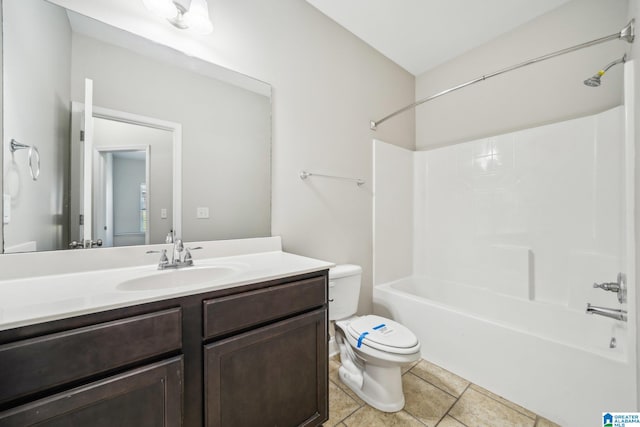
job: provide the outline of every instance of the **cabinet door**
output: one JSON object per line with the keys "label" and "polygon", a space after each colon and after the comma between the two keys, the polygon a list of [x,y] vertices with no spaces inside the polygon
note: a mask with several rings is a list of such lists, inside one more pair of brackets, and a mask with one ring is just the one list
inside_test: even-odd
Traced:
{"label": "cabinet door", "polygon": [[224,427],[319,425],[328,418],[327,391],[328,387],[327,320],[326,309],[321,309],[242,334],[205,346],[205,397],[206,425]]}
{"label": "cabinet door", "polygon": [[181,356],[140,368],[64,392],[0,413],[0,426],[29,426],[34,425],[52,427],[103,427],[120,426],[143,427],[178,426],[182,425],[182,381],[183,361]]}

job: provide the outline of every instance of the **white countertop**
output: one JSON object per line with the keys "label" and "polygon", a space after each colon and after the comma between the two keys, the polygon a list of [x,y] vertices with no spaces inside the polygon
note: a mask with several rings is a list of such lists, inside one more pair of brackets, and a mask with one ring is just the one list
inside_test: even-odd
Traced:
{"label": "white countertop", "polygon": [[0,280],[0,330],[8,329],[117,308],[239,286],[332,268],[335,264],[279,251],[270,251],[250,254],[202,259],[195,258],[194,267],[186,267],[178,271],[211,267],[219,267],[225,269],[230,274],[217,279],[204,281],[198,278],[190,285],[160,289],[130,290],[123,289],[122,282],[153,275],[168,275],[176,272],[176,270],[159,271],[156,264],[133,267],[107,269],[76,273],[46,275],[37,277],[6,280]]}

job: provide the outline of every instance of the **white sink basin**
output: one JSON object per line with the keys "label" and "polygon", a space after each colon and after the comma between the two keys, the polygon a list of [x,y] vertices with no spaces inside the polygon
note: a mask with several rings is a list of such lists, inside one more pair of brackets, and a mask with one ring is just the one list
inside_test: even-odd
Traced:
{"label": "white sink basin", "polygon": [[140,291],[164,289],[177,288],[201,285],[205,285],[230,276],[240,271],[240,268],[229,266],[203,266],[201,267],[187,267],[182,269],[158,271],[152,274],[142,277],[125,281],[117,285],[115,289],[126,291]]}

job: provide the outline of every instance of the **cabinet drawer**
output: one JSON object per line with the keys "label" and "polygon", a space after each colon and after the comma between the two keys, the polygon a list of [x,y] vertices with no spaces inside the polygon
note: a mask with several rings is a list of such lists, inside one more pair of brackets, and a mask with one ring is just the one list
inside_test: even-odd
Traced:
{"label": "cabinet drawer", "polygon": [[75,381],[181,348],[182,334],[181,308],[174,308],[158,312],[113,321],[16,342],[0,346],[0,403]]}
{"label": "cabinet drawer", "polygon": [[326,280],[323,276],[258,290],[220,298],[204,301],[204,338],[208,339],[228,333],[309,309],[321,306],[326,303]]}
{"label": "cabinet drawer", "polygon": [[182,390],[183,362],[182,357],[178,356],[168,360],[149,365],[73,389],[8,410],[0,413],[0,427],[17,427],[37,425],[56,426],[85,426],[100,427],[125,426],[148,427],[173,427],[182,425]]}

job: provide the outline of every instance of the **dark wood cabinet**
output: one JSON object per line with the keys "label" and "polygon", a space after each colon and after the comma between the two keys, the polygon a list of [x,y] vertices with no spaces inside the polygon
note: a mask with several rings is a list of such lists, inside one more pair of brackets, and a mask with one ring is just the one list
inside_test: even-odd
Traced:
{"label": "dark wood cabinet", "polygon": [[236,427],[317,425],[328,418],[326,331],[327,315],[325,310],[318,310],[248,332],[205,346],[205,391],[206,427],[232,426]]}
{"label": "dark wood cabinet", "polygon": [[0,425],[8,427],[21,427],[34,425],[50,427],[100,427],[123,426],[150,427],[173,427],[182,425],[182,382],[183,362],[182,357],[176,357],[171,359],[146,366],[76,388],[0,413]]}
{"label": "dark wood cabinet", "polygon": [[139,361],[181,349],[182,345],[182,337],[181,312],[180,307],[161,311],[73,329],[6,344],[0,346],[0,381],[8,387],[0,386],[0,403],[72,382],[121,367],[135,364]]}
{"label": "dark wood cabinet", "polygon": [[328,419],[328,369],[327,270],[132,306],[13,329],[0,331],[0,426],[173,426],[318,426]]}
{"label": "dark wood cabinet", "polygon": [[322,276],[278,286],[256,290],[204,301],[204,339],[210,339],[299,313],[325,305],[327,298],[326,284]]}

